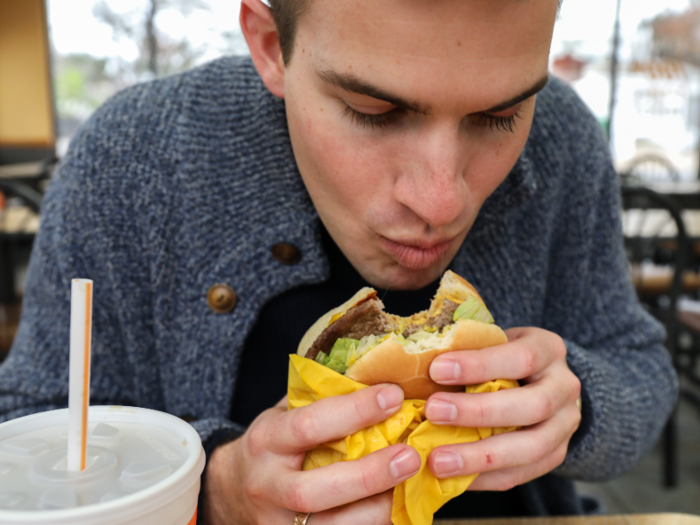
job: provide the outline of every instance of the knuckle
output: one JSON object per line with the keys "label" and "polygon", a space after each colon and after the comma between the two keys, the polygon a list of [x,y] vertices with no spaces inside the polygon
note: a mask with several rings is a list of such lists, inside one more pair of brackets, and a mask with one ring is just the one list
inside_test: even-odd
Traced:
{"label": "knuckle", "polygon": [[579,399],[577,398],[581,395],[582,387],[580,379],[575,375],[575,374],[571,373],[572,378],[571,383],[571,387],[573,395],[574,400]]}
{"label": "knuckle", "polygon": [[307,497],[307,493],[305,489],[305,485],[301,483],[298,478],[290,482],[285,492],[285,502],[289,509],[298,512],[305,513],[314,511],[311,507]]}
{"label": "knuckle", "polygon": [[367,495],[372,495],[379,491],[377,489],[378,480],[377,476],[373,476],[371,472],[369,472],[367,468],[362,468],[361,473],[362,483]]}
{"label": "knuckle", "polygon": [[554,344],[553,353],[554,351],[554,357],[558,359],[565,359],[567,354],[566,344],[561,337],[557,336],[556,344]]}
{"label": "knuckle", "polygon": [[315,421],[313,415],[310,411],[302,410],[296,410],[294,415],[291,419],[289,424],[290,428],[290,432],[295,442],[306,443],[312,442],[315,435],[316,435],[315,426]]}
{"label": "knuckle", "polygon": [[488,426],[487,423],[490,413],[489,407],[484,402],[483,397],[477,398],[475,403],[473,404],[471,417],[469,418],[473,420],[473,426],[479,427],[483,427]]}
{"label": "knuckle", "polygon": [[264,483],[263,484],[259,475],[252,474],[243,481],[243,489],[244,493],[249,501],[256,502],[263,500],[266,496],[267,491],[265,490]]}
{"label": "knuckle", "polygon": [[371,419],[370,415],[366,412],[366,404],[362,402],[363,401],[357,397],[359,396],[352,396],[352,411],[359,422],[364,426],[370,423]]}
{"label": "knuckle", "polygon": [[565,446],[561,447],[559,447],[559,448],[555,453],[555,459],[554,457],[555,463],[554,468],[555,468],[560,465],[564,462],[566,457],[568,448]]}
{"label": "knuckle", "polygon": [[475,369],[478,371],[478,378],[486,378],[488,375],[488,366],[485,358],[483,353],[477,354],[476,365]]}
{"label": "knuckle", "polygon": [[551,452],[551,448],[548,443],[546,439],[538,439],[532,441],[529,448],[530,456],[530,461],[531,463],[539,461],[546,456]]}
{"label": "knuckle", "polygon": [[534,374],[538,371],[537,368],[538,361],[537,356],[535,351],[532,347],[526,346],[521,355],[522,362],[523,372],[524,377],[528,377]]}
{"label": "knuckle", "polygon": [[582,419],[582,415],[577,406],[573,411],[574,415],[573,425],[572,435],[578,428],[580,424]]}
{"label": "knuckle", "polygon": [[554,401],[550,397],[545,395],[540,395],[534,403],[533,412],[534,417],[536,418],[537,422],[543,421],[547,419],[554,413],[555,405]]}
{"label": "knuckle", "polygon": [[255,424],[250,427],[246,433],[247,437],[247,446],[249,453],[253,456],[261,456],[267,448],[267,432],[264,424]]}

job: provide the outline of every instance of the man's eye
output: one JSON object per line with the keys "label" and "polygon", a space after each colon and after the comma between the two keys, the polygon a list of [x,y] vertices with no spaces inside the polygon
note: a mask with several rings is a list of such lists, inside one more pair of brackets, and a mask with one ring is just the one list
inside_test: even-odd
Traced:
{"label": "man's eye", "polygon": [[516,118],[521,119],[519,112],[517,112],[511,116],[503,117],[483,113],[477,115],[477,122],[479,125],[500,131],[514,133],[516,125]]}
{"label": "man's eye", "polygon": [[371,128],[383,128],[399,120],[404,113],[403,109],[397,107],[384,113],[374,114],[369,114],[360,112],[346,105],[343,113],[355,123],[361,126]]}

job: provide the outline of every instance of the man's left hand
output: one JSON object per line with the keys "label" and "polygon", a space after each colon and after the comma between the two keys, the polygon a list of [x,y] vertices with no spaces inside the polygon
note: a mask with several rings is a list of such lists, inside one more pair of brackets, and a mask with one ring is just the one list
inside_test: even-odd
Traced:
{"label": "man's left hand", "polygon": [[435,358],[431,365],[431,377],[440,384],[459,385],[470,385],[498,379],[518,379],[522,388],[477,394],[439,392],[432,395],[426,403],[426,416],[432,423],[469,427],[499,427],[522,426],[522,430],[493,436],[476,442],[438,447],[433,450],[428,459],[429,468],[437,477],[442,478],[481,473],[471,485],[470,490],[503,491],[548,473],[562,463],[565,457],[570,439],[580,423],[581,415],[577,403],[581,388],[580,380],[567,367],[565,342],[559,336],[543,329],[529,327],[507,329],[508,343],[480,350],[450,352]]}

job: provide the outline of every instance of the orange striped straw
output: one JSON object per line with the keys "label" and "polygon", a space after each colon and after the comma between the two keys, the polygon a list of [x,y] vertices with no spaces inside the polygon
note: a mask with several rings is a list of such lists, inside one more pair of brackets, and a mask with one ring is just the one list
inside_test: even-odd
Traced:
{"label": "orange striped straw", "polygon": [[67,461],[67,470],[72,471],[81,471],[86,468],[87,454],[87,434],[90,385],[91,343],[92,327],[93,281],[86,279],[73,279],[71,287],[70,359],[69,400],[69,415]]}

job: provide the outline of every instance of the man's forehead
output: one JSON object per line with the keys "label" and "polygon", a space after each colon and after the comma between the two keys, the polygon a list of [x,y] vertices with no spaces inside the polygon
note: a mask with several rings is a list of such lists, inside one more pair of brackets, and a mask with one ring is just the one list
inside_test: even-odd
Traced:
{"label": "man's forehead", "polygon": [[341,43],[345,46],[364,43],[366,47],[379,45],[382,50],[418,57],[422,55],[431,58],[438,53],[466,60],[496,57],[516,53],[524,41],[530,46],[543,42],[549,44],[556,14],[557,0],[383,0],[378,2],[374,0],[313,0],[298,23],[325,44]]}
{"label": "man's forehead", "polygon": [[[371,0],[358,0],[364,9],[362,15],[325,0],[314,0],[312,8],[300,21],[295,53],[303,52],[314,76],[327,71],[374,86],[420,105],[431,105],[432,101],[452,96],[447,90],[463,91],[463,95],[492,92],[493,96],[479,101],[482,110],[505,101],[532,87],[546,75],[551,37],[557,4],[556,0],[517,0],[515,12],[497,14],[481,0],[434,0],[439,8],[424,10],[428,0],[389,0],[378,2]],[[479,14],[481,9],[487,21],[473,19],[454,21],[454,15]],[[530,6],[545,11],[534,15],[520,8]],[[511,5],[507,0],[487,0],[491,2]],[[464,4],[480,4],[465,10]],[[385,12],[388,6],[401,12]]]}

